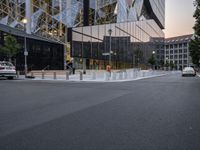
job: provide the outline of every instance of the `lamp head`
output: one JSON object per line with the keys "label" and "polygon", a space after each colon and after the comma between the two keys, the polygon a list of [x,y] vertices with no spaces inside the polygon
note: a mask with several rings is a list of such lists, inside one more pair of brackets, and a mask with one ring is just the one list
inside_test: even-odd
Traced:
{"label": "lamp head", "polygon": [[23,18],[22,21],[23,24],[27,24],[28,20],[25,18]]}
{"label": "lamp head", "polygon": [[109,29],[108,32],[110,36],[112,33],[112,29]]}

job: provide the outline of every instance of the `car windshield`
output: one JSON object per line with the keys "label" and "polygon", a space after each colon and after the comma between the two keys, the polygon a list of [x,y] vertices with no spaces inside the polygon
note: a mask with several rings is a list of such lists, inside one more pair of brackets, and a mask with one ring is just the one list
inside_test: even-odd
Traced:
{"label": "car windshield", "polygon": [[14,66],[9,62],[0,62],[0,65],[3,66]]}
{"label": "car windshield", "polygon": [[186,67],[186,68],[183,69],[185,70],[192,70],[194,69],[190,67]]}

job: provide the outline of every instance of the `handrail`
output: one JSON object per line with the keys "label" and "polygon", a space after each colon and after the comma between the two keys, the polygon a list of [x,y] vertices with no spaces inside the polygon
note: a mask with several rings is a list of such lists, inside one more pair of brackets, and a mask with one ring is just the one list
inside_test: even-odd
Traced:
{"label": "handrail", "polygon": [[49,65],[45,66],[42,70],[47,70],[48,67],[48,71],[50,66],[51,65]]}

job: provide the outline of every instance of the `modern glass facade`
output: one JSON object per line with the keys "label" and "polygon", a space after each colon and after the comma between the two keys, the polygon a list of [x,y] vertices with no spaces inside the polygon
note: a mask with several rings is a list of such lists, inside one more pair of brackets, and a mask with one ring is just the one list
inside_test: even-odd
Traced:
{"label": "modern glass facade", "polygon": [[[38,40],[33,38],[28,37],[30,38],[27,38],[27,46],[28,54],[27,58],[28,70],[41,70],[45,68],[47,69],[58,70],[63,70],[64,66],[63,45],[46,41],[42,40]],[[16,69],[22,71],[24,70],[24,37],[17,35],[11,35],[15,36],[18,42],[21,46],[21,48],[19,52],[16,57],[16,65]],[[4,43],[5,36],[12,33],[5,32],[0,30],[0,45],[3,45]],[[0,61],[5,59],[6,60],[7,59],[5,55],[4,54],[0,54]],[[14,63],[15,65],[15,62],[13,62]]]}
{"label": "modern glass facade", "polygon": [[[104,68],[110,58],[107,54],[110,53],[113,67],[120,68],[134,66],[136,62],[136,58],[135,51],[138,50],[142,51],[142,57],[138,59],[142,65],[147,65],[147,61],[151,54],[155,49],[156,45],[152,39],[158,38],[163,39],[165,34],[161,30],[165,28],[165,0],[44,0],[2,0],[0,3],[0,23],[20,30],[24,30],[24,24],[20,21],[26,17],[28,21],[26,25],[26,31],[28,34],[32,34],[64,44],[66,50],[70,49],[71,57],[73,57],[77,68],[81,68],[85,65],[88,68]],[[107,33],[109,29],[112,33],[111,34]]]}
{"label": "modern glass facade", "polygon": [[[71,56],[75,59],[75,64],[76,68],[81,68],[85,65],[89,69],[103,69],[108,63],[111,58],[112,64],[112,68],[120,69],[121,68],[127,68],[136,66],[139,58],[139,63],[143,66],[148,66],[148,59],[152,56],[152,51],[156,51],[156,43],[154,39],[161,39],[164,45],[164,34],[162,30],[164,27],[164,0],[140,0],[130,1],[122,0],[120,1],[112,1],[109,3],[105,1],[101,1],[102,3],[97,2],[96,9],[104,11],[104,19],[96,17],[96,22],[89,22],[89,26],[87,26],[72,28]],[[138,58],[136,53],[139,49],[142,53],[142,57]],[[109,7],[110,5],[110,9],[108,10],[104,7]],[[106,19],[110,16],[109,20]]]}

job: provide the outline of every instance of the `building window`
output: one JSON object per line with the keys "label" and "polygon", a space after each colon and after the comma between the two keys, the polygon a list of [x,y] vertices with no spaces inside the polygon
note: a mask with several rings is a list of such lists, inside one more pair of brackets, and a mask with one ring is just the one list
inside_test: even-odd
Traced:
{"label": "building window", "polygon": [[187,58],[187,54],[184,54],[184,58]]}
{"label": "building window", "polygon": [[184,60],[184,64],[187,64],[187,60]]}
{"label": "building window", "polygon": [[185,46],[183,47],[187,47],[187,43],[182,44]]}
{"label": "building window", "polygon": [[184,53],[187,53],[187,49],[184,49]]}

